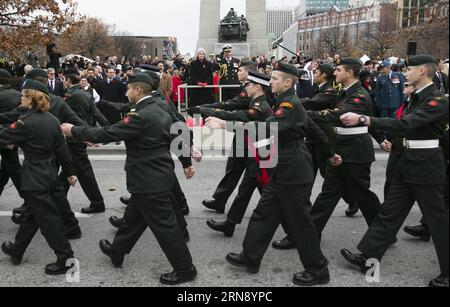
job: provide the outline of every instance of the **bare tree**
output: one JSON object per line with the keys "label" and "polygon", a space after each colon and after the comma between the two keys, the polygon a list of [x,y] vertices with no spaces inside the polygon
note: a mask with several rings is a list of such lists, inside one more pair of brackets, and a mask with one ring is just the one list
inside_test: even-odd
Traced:
{"label": "bare tree", "polygon": [[338,28],[331,28],[322,31],[320,36],[319,45],[319,49],[322,53],[326,53],[324,52],[334,55],[340,53],[343,49],[346,43],[346,39],[345,34],[341,36],[337,29]]}
{"label": "bare tree", "polygon": [[72,27],[69,32],[65,33],[62,37],[61,48],[62,51],[66,51],[66,53],[76,53],[93,59],[96,56],[110,56],[116,53],[114,40],[111,36],[112,27],[106,24],[101,20],[97,18],[88,18],[83,24]]}
{"label": "bare tree", "polygon": [[383,32],[379,26],[372,26],[368,28],[366,34],[366,46],[369,51],[370,49],[371,56],[375,58],[386,58],[390,50],[394,49],[395,45],[396,38],[399,36],[394,32]]}

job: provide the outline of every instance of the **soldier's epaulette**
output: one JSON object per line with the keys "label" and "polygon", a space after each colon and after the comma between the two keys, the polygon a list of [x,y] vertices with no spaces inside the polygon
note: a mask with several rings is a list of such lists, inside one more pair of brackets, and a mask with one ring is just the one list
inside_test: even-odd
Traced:
{"label": "soldier's epaulette", "polygon": [[335,91],[333,90],[325,90],[324,93],[326,95],[335,95]]}
{"label": "soldier's epaulette", "polygon": [[441,101],[445,99],[443,98],[445,97],[439,96],[432,98],[437,101]]}
{"label": "soldier's epaulette", "polygon": [[[320,116],[326,116],[331,113],[333,112],[333,110],[327,109],[328,110],[324,110],[319,113]],[[334,111],[339,111],[339,109],[335,109]]]}

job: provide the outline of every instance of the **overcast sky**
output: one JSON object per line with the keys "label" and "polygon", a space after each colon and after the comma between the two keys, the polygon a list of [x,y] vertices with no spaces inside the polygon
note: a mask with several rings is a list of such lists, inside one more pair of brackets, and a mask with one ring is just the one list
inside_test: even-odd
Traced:
{"label": "overcast sky", "polygon": [[[128,32],[133,35],[152,36],[173,36],[178,38],[179,46],[181,53],[194,53],[197,43],[199,30],[200,0],[158,0],[154,1],[132,0],[77,0],[80,13],[94,17],[100,17],[105,23],[116,25],[116,32]],[[222,17],[226,14],[229,8],[233,7],[237,10],[239,14],[245,14],[245,0],[222,0]],[[295,6],[300,0],[268,0],[268,6],[272,7]]]}

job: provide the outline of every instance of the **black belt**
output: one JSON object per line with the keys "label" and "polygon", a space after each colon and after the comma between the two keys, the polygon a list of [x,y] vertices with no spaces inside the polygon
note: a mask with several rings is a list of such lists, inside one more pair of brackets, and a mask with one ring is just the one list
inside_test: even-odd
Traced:
{"label": "black belt", "polygon": [[53,154],[44,154],[40,155],[34,154],[24,154],[25,160],[32,161],[44,161],[56,159],[55,155]]}
{"label": "black belt", "polygon": [[169,154],[170,149],[163,147],[165,148],[147,149],[127,149],[127,156],[129,157],[136,158],[140,158],[154,156],[159,155],[163,153],[167,153]]}

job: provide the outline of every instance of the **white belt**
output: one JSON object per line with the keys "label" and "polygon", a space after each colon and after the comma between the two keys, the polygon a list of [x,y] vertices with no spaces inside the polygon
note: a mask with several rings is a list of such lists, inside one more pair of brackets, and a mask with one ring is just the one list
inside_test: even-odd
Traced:
{"label": "white belt", "polygon": [[335,130],[338,135],[358,135],[367,134],[369,131],[368,127],[364,127],[348,128],[344,128],[336,127]]}
{"label": "white belt", "polygon": [[274,143],[274,139],[272,136],[271,138],[262,140],[255,143],[253,143],[253,146],[257,149],[265,147],[273,144]]}
{"label": "white belt", "polygon": [[407,140],[405,138],[403,144],[405,148],[412,149],[432,149],[439,148],[440,146],[440,141],[438,140]]}

